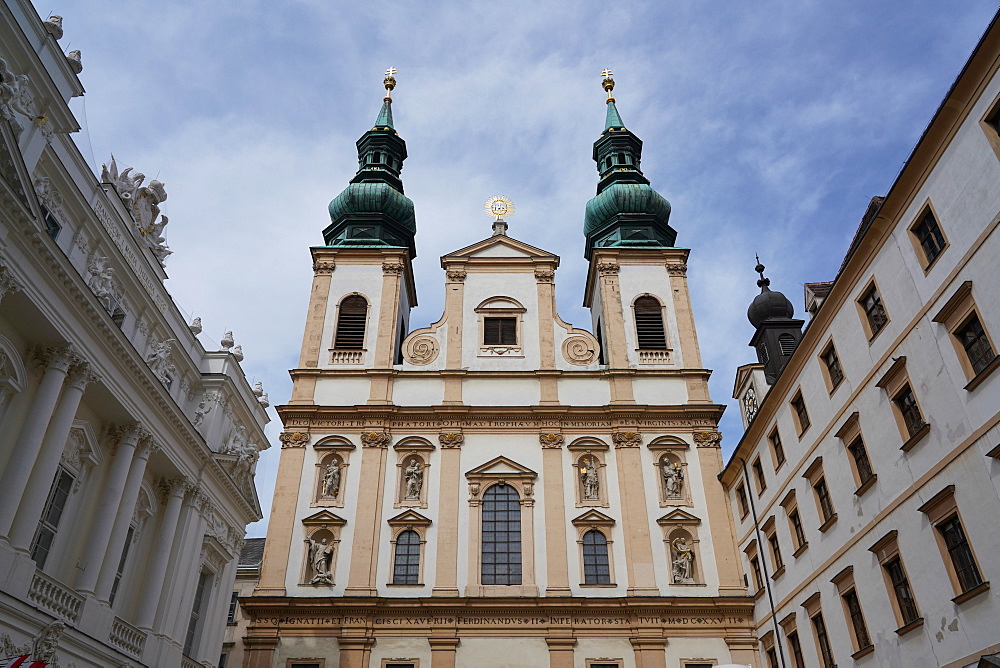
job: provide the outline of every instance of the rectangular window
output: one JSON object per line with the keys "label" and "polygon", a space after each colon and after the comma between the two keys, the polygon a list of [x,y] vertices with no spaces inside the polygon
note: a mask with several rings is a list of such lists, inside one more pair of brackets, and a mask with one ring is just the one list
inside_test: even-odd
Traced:
{"label": "rectangular window", "polygon": [[778,430],[776,429],[768,436],[775,462],[775,467],[776,469],[782,465],[786,461],[786,457]]}
{"label": "rectangular window", "polygon": [[805,404],[801,392],[797,392],[791,401],[791,405],[797,425],[800,437],[810,426],[810,422]]}
{"label": "rectangular window", "polygon": [[484,345],[517,345],[516,334],[516,318],[510,317],[484,317]]}
{"label": "rectangular window", "polygon": [[766,650],[766,654],[769,668],[779,668],[779,666],[776,651],[774,647],[770,647]]}
{"label": "rectangular window", "polygon": [[859,303],[865,315],[869,332],[869,338],[872,338],[880,332],[888,322],[888,317],[882,302],[881,297],[876,286],[873,283],[863,294],[859,301]]}
{"label": "rectangular window", "polygon": [[761,461],[758,456],[751,465],[756,482],[758,495],[765,490],[767,486]]}
{"label": "rectangular window", "polygon": [[823,668],[836,668],[830,641],[822,614],[822,612],[811,617],[816,637],[817,644]]}
{"label": "rectangular window", "polygon": [[860,435],[848,446],[848,450],[855,464],[856,470],[862,486],[874,475],[871,466],[864,443]]}
{"label": "rectangular window", "polygon": [[834,510],[825,478],[820,478],[813,486],[824,523],[829,521],[836,515]]}
{"label": "rectangular window", "polygon": [[110,594],[109,603],[113,604],[115,599],[124,575],[124,571],[126,566],[131,545],[135,536],[135,527],[130,525],[122,551]]}
{"label": "rectangular window", "polygon": [[926,424],[923,419],[915,398],[909,384],[906,384],[897,395],[893,398],[893,402],[900,414],[908,434],[911,438],[917,434]]}
{"label": "rectangular window", "polygon": [[868,647],[872,644],[870,639],[857,594],[855,589],[851,589],[842,595],[843,600],[849,616],[856,644],[856,649],[859,650]]}
{"label": "rectangular window", "polygon": [[797,632],[792,632],[787,634],[787,638],[792,661],[793,668],[806,668],[806,667],[800,641]]}
{"label": "rectangular window", "polygon": [[744,485],[741,483],[736,489],[736,494],[740,512],[741,518],[745,518],[749,511],[747,494]]}
{"label": "rectangular window", "polygon": [[184,655],[190,657],[196,641],[200,626],[199,622],[203,614],[203,608],[205,601],[205,595],[213,574],[206,572],[201,572],[197,585],[193,604],[185,639],[183,650]]}
{"label": "rectangular window", "polygon": [[62,226],[51,212],[46,207],[41,206],[46,232],[50,237],[51,239],[56,240],[62,228]]}
{"label": "rectangular window", "polygon": [[789,514],[789,521],[793,530],[793,534],[795,537],[798,544],[797,549],[807,545],[807,544],[799,512],[796,507]]}
{"label": "rectangular window", "polygon": [[755,555],[749,559],[754,578],[756,589],[756,591],[760,591],[764,589],[764,583],[759,561],[758,557]]}
{"label": "rectangular window", "polygon": [[776,533],[773,533],[767,538],[771,551],[775,572],[777,572],[784,568],[783,560],[781,554],[779,541]]}
{"label": "rectangular window", "polygon": [[236,624],[236,615],[238,608],[239,592],[232,592],[227,618],[227,624]]}
{"label": "rectangular window", "polygon": [[968,319],[955,333],[964,350],[973,371],[973,375],[979,374],[995,359],[996,355],[988,339],[977,313],[973,313]]}
{"label": "rectangular window", "polygon": [[910,229],[926,260],[925,268],[930,266],[946,247],[946,241],[938,223],[932,211],[928,208],[925,212]]}
{"label": "rectangular window", "polygon": [[49,555],[64,510],[75,480],[74,476],[60,466],[57,472],[49,493],[45,506],[32,543],[31,556],[39,569],[43,569]]}
{"label": "rectangular window", "polygon": [[973,589],[984,582],[975,560],[963,528],[957,514],[937,525],[937,530],[941,533],[954,569],[963,593]]}
{"label": "rectangular window", "polygon": [[831,392],[838,387],[843,380],[844,376],[840,362],[836,350],[831,342],[820,356],[826,369],[826,378],[828,382],[828,388]]}
{"label": "rectangular window", "polygon": [[900,558],[896,556],[885,564],[884,567],[889,577],[899,610],[904,625],[916,621],[919,617],[916,603]]}

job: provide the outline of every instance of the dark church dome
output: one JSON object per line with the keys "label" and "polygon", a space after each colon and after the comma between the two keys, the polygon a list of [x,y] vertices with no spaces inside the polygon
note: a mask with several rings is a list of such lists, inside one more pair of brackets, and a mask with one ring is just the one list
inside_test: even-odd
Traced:
{"label": "dark church dome", "polygon": [[791,302],[780,292],[773,291],[769,289],[770,280],[763,277],[764,266],[759,263],[755,269],[761,275],[761,279],[756,282],[761,288],[761,293],[755,297],[748,309],[747,313],[748,321],[757,329],[765,320],[774,319],[790,319],[794,314],[794,308]]}

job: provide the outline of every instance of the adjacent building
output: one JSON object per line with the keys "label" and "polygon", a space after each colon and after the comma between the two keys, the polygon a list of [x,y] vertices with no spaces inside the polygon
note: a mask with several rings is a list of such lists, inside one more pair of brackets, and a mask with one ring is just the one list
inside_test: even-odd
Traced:
{"label": "adjacent building", "polygon": [[1000,297],[996,288],[1000,243],[1000,26],[995,18],[947,95],[887,195],[872,200],[834,282],[805,285],[806,309],[812,316],[804,332],[790,301],[760,276],[761,293],[748,310],[758,362],[739,368],[733,396],[739,400],[746,431],[720,477],[730,496],[740,553],[755,599],[755,632],[770,667],[897,666],[918,667],[996,665],[983,656],[1000,651],[1000,599],[989,583],[999,580],[1000,518],[1000,357]]}
{"label": "adjacent building", "polygon": [[411,330],[408,317],[417,300],[412,263],[416,248],[415,206],[404,194],[400,174],[407,151],[392,122],[392,73],[385,79],[387,94],[373,128],[358,140],[359,172],[330,205],[323,245],[310,249],[315,274],[291,401],[278,409],[285,431],[259,586],[238,604],[248,620],[243,666],[432,668],[485,665],[611,668],[705,668],[719,664],[757,664],[752,608],[739,568],[727,498],[717,479],[722,467],[718,421],[724,407],[710,401],[686,280],[688,250],[676,247],[668,202],[651,188],[640,168],[642,144],[620,118],[607,76],[607,122],[593,148],[599,174],[598,194],[586,207],[584,252],[591,265],[581,296],[593,316],[587,330],[564,322],[556,312],[555,285],[559,256],[508,236],[509,201],[491,199],[492,235],[441,257],[444,314],[432,326]]}
{"label": "adjacent building", "polygon": [[65,54],[58,41],[64,30],[59,16],[43,22],[27,0],[7,0],[0,9],[0,459],[0,657],[23,656],[68,668],[123,666],[217,666],[228,607],[246,525],[261,516],[252,481],[258,450],[265,447],[266,398],[261,387],[251,388],[240,366],[241,355],[228,334],[221,350],[207,351],[199,341],[200,319],[188,324],[164,287],[168,250],[161,233],[167,222],[157,206],[167,197],[164,184],[110,163],[98,181],[70,136],[80,128],[67,103],[83,93],[80,51]]}

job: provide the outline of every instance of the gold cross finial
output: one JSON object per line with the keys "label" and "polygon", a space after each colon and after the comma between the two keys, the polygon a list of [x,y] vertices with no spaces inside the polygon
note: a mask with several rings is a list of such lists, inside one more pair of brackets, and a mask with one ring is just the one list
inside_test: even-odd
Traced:
{"label": "gold cross finial", "polygon": [[608,101],[613,101],[612,92],[615,86],[615,82],[612,77],[614,73],[609,68],[604,68],[601,73],[603,77],[602,86],[607,92],[608,96]]}
{"label": "gold cross finial", "polygon": [[393,75],[397,73],[397,69],[393,67],[389,67],[385,72],[385,77],[383,82],[386,92],[385,99],[391,100],[391,93],[396,85],[396,80]]}

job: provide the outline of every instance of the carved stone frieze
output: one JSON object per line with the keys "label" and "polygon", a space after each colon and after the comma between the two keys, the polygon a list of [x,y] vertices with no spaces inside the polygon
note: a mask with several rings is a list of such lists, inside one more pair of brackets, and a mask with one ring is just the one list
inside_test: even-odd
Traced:
{"label": "carved stone frieze", "polygon": [[639,432],[629,431],[619,431],[612,434],[612,440],[614,443],[616,448],[639,447],[642,442],[642,437]]}
{"label": "carved stone frieze", "polygon": [[683,263],[671,263],[666,265],[667,271],[670,276],[686,276],[687,265]]}
{"label": "carved stone frieze", "polygon": [[119,171],[113,156],[109,165],[102,165],[101,181],[112,185],[131,215],[138,237],[157,259],[161,266],[165,266],[165,258],[172,253],[165,244],[165,239],[162,234],[168,222],[168,217],[160,215],[159,204],[168,199],[164,183],[154,179],[144,186],[145,175],[138,172],[132,174],[132,167]]}
{"label": "carved stone frieze", "polygon": [[597,267],[598,271],[601,276],[618,275],[621,266],[616,262],[603,262],[598,264]]}
{"label": "carved stone frieze", "polygon": [[386,432],[369,431],[361,434],[361,440],[364,447],[376,447],[383,448],[388,447],[391,439],[390,435]]}
{"label": "carved stone frieze", "polygon": [[308,432],[303,432],[297,431],[295,432],[283,432],[279,435],[279,439],[282,449],[291,448],[296,448],[305,447],[310,437]]}
{"label": "carved stone frieze", "polygon": [[721,447],[722,434],[717,431],[702,431],[700,432],[694,432],[694,440],[697,447]]}
{"label": "carved stone frieze", "polygon": [[434,361],[438,356],[440,351],[440,347],[437,340],[430,336],[418,336],[406,341],[404,353],[405,359],[410,363],[416,365],[425,365]]}
{"label": "carved stone frieze", "polygon": [[540,443],[543,448],[561,448],[564,442],[564,436],[560,433],[542,433],[538,435]]}
{"label": "carved stone frieze", "polygon": [[464,436],[462,433],[452,432],[445,432],[440,434],[439,435],[439,441],[442,448],[460,448],[464,442]]}
{"label": "carved stone frieze", "polygon": [[155,375],[163,384],[168,385],[171,381],[171,374],[175,371],[175,367],[172,361],[172,352],[171,343],[175,341],[174,339],[168,339],[162,342],[153,343],[151,350],[146,357],[146,362]]}

